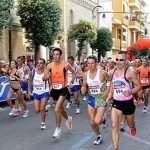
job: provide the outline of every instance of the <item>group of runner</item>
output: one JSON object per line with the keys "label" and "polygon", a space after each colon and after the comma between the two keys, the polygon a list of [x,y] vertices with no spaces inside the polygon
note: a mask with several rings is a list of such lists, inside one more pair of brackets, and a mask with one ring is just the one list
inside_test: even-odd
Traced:
{"label": "group of runner", "polygon": [[[31,69],[22,63],[20,63],[20,57],[17,58],[18,69],[16,69],[16,61],[11,62],[9,74],[10,78],[9,79],[11,87],[8,93],[7,100],[8,105],[11,107],[10,115],[16,116],[19,111],[19,104],[20,102],[25,110],[23,116],[27,118],[29,111],[23,98],[23,94],[21,88],[21,82],[28,82],[28,86],[27,93],[29,98],[32,94],[34,98],[34,108],[36,112],[40,112],[41,116],[41,128],[42,130],[46,129],[46,105],[49,98],[51,96],[55,104],[55,109],[54,107],[56,123],[56,128],[53,135],[53,138],[59,138],[61,135],[61,119],[62,115],[65,118],[67,127],[70,129],[72,128],[72,116],[69,116],[65,110],[64,103],[67,98],[68,102],[66,108],[71,108],[71,94],[73,97],[76,107],[75,113],[77,114],[81,113],[80,104],[80,98],[79,96],[80,92],[85,96],[88,103],[87,110],[90,122],[91,127],[97,136],[93,143],[98,146],[103,140],[99,127],[101,123],[106,123],[106,119],[105,115],[108,102],[110,105],[111,116],[112,140],[114,150],[119,150],[119,137],[120,125],[121,121],[126,122],[130,129],[130,133],[133,137],[136,135],[135,112],[136,107],[135,104],[138,104],[141,99],[144,104],[143,112],[146,113],[148,110],[148,98],[150,91],[150,67],[147,59],[143,58],[142,60],[136,59],[129,64],[126,53],[121,51],[117,55],[115,61],[110,58],[106,62],[98,63],[97,58],[93,55],[88,57],[85,62],[80,65],[78,62],[75,62],[74,57],[70,56],[68,58],[68,62],[63,61],[61,57],[62,55],[62,50],[56,47],[53,51],[53,61],[46,66],[46,61],[42,58],[39,59],[36,67]],[[17,98],[14,109],[10,99],[11,96],[15,91],[17,94]],[[33,89],[31,94],[31,88]],[[12,115],[16,113],[16,115]]]}

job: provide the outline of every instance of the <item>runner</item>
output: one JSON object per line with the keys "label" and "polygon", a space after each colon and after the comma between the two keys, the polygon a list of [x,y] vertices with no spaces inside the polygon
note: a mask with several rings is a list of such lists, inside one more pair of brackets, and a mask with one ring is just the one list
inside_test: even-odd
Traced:
{"label": "runner", "polygon": [[41,130],[42,130],[46,129],[46,125],[45,122],[46,116],[45,107],[49,97],[49,85],[48,81],[43,81],[42,78],[44,74],[45,68],[44,69],[45,64],[45,60],[42,58],[41,57],[38,61],[36,69],[35,68],[32,72],[32,77],[30,79],[28,83],[29,83],[28,91],[29,97],[31,94],[30,90],[31,88],[31,84],[33,85],[33,89],[34,103],[34,108],[37,113],[39,113],[40,111],[41,117]]}
{"label": "runner", "polygon": [[145,58],[143,58],[142,61],[142,67],[141,65],[138,69],[137,67],[137,72],[139,73],[140,83],[142,87],[142,91],[139,92],[138,95],[140,99],[143,99],[143,94],[144,96],[144,104],[143,113],[147,113],[148,109],[147,110],[148,104],[148,99],[150,92],[150,67],[148,65],[148,60]]}
{"label": "runner", "polygon": [[[80,107],[79,93],[80,89],[80,85],[79,81],[81,77],[82,79],[83,73],[83,72],[80,66],[76,65],[74,61],[74,57],[70,56],[69,58],[68,56],[68,62],[73,68],[76,73],[76,77],[73,83],[73,87],[71,89],[72,94],[73,92],[73,96],[75,101],[76,107],[77,105],[76,112],[74,113],[79,114],[81,112]],[[72,74],[68,69],[68,85],[69,85],[72,79]],[[70,108],[69,107],[71,104],[69,101],[66,107],[66,108]]]}
{"label": "runner", "polygon": [[[72,127],[72,117],[67,115],[67,114],[63,106],[63,104],[66,98],[68,99],[70,97],[69,88],[72,87],[73,81],[74,83],[75,76],[75,72],[71,66],[67,63],[61,60],[62,50],[58,48],[55,48],[53,51],[53,62],[49,64],[48,63],[47,70],[43,76],[43,80],[45,80],[49,79],[49,75],[50,73],[51,82],[52,86],[51,95],[54,101],[56,101],[55,110],[56,123],[56,127],[55,131],[53,135],[53,138],[59,138],[61,134],[61,127],[60,129],[61,123],[61,116],[63,116],[66,120],[66,124],[69,129],[73,128]],[[67,74],[67,70],[71,71],[72,73],[72,79],[69,85],[69,87],[67,87],[67,77],[66,79]]]}
{"label": "runner", "polygon": [[[101,69],[97,66],[97,58],[94,56],[89,56],[87,60],[88,65],[89,69],[84,75],[83,78],[83,84],[81,90],[82,94],[86,94],[87,90],[88,92],[88,105],[87,109],[91,125],[91,126],[93,130],[97,136],[96,140],[94,141],[94,145],[98,145],[103,141],[99,127],[99,125],[103,123],[104,119],[104,115],[106,106],[106,102],[105,100],[107,96],[108,90],[106,90],[107,88],[106,83],[110,78],[107,72]],[[87,87],[88,85],[88,89]]]}
{"label": "runner", "polygon": [[[136,129],[134,117],[135,117],[135,106],[133,100],[133,95],[141,90],[141,87],[138,79],[135,72],[134,72],[129,68],[126,66],[127,62],[127,56],[125,52],[120,51],[117,56],[116,61],[116,70],[115,68],[112,74],[112,80],[109,94],[107,98],[107,100],[111,99],[113,96],[113,101],[111,113],[112,131],[112,140],[114,148],[114,150],[118,150],[119,144],[119,133],[120,123],[122,116],[122,115],[126,115],[126,117],[127,123],[131,130],[130,129],[130,134],[133,136],[137,135],[136,134]],[[135,86],[131,90],[130,83],[131,82],[133,82]]]}
{"label": "runner", "polygon": [[16,61],[14,60],[12,61],[11,62],[9,72],[9,76],[10,76],[9,80],[8,80],[4,82],[9,82],[10,80],[10,85],[11,87],[9,91],[8,90],[8,94],[6,100],[7,104],[10,106],[11,110],[9,114],[11,116],[17,116],[18,108],[14,108],[12,103],[11,101],[11,97],[14,93],[18,94],[16,96],[18,101],[23,105],[24,109],[25,110],[23,115],[22,117],[24,118],[28,116],[29,110],[27,108],[25,100],[24,102],[23,94],[21,88],[20,81],[24,81],[24,79],[22,77],[22,73],[18,70],[16,68]]}

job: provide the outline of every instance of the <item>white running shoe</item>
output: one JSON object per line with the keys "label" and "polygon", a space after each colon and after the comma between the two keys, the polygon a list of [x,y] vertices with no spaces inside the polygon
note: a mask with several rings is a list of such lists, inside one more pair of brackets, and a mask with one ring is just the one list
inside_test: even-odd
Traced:
{"label": "white running shoe", "polygon": [[60,138],[61,134],[61,128],[59,128],[57,127],[54,132],[53,137],[54,138]]}
{"label": "white running shoe", "polygon": [[71,108],[71,103],[69,102],[68,101],[66,107],[67,109]]}
{"label": "white running shoe", "polygon": [[46,129],[46,125],[45,122],[41,122],[41,130],[45,130]]}
{"label": "white running shoe", "polygon": [[45,107],[45,111],[48,112],[48,111],[51,107],[50,103],[49,105],[48,103]]}
{"label": "white running shoe", "polygon": [[143,112],[143,113],[147,113],[148,111],[147,107],[145,106],[144,105]]}
{"label": "white running shoe", "polygon": [[9,115],[10,116],[12,116],[15,111],[15,108],[14,108],[10,110]]}
{"label": "white running shoe", "polygon": [[83,101],[86,101],[86,96],[84,96],[83,99]]}
{"label": "white running shoe", "polygon": [[123,121],[120,125],[120,131],[123,132],[125,131],[125,123]]}
{"label": "white running shoe", "polygon": [[78,114],[82,112],[81,111],[80,108],[76,108],[76,112],[74,113]]}
{"label": "white running shoe", "polygon": [[26,110],[25,112],[24,110],[24,113],[22,117],[24,118],[28,117],[29,111],[30,110]]}
{"label": "white running shoe", "polygon": [[97,136],[96,140],[94,141],[94,145],[98,145],[103,142],[103,140],[101,136]]}
{"label": "white running shoe", "polygon": [[68,116],[68,120],[66,120],[66,125],[68,129],[72,129],[72,116]]}

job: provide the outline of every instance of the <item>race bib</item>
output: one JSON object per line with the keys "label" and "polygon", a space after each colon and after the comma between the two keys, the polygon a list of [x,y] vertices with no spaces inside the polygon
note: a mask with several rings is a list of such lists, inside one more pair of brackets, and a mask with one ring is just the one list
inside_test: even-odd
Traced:
{"label": "race bib", "polygon": [[123,91],[123,89],[114,89],[114,92],[117,94],[122,95]]}
{"label": "race bib", "polygon": [[96,95],[100,93],[100,89],[90,89],[90,93],[93,95]]}
{"label": "race bib", "polygon": [[34,85],[35,89],[39,91],[40,91],[45,89],[43,84],[36,84],[38,85]]}
{"label": "race bib", "polygon": [[58,90],[62,88],[62,84],[60,83],[56,83],[53,85],[53,89],[57,89]]}
{"label": "race bib", "polygon": [[149,81],[149,79],[147,78],[143,78],[142,80],[141,78],[141,83],[148,83]]}

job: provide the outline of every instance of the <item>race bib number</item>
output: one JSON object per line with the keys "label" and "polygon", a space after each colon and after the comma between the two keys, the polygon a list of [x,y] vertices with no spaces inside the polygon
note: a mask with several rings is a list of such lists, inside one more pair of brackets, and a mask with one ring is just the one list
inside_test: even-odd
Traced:
{"label": "race bib number", "polygon": [[57,90],[62,88],[62,84],[59,84],[57,83],[53,85],[53,89],[57,89]]}
{"label": "race bib number", "polygon": [[114,89],[114,92],[117,94],[122,94],[123,93],[123,89]]}
{"label": "race bib number", "polygon": [[90,93],[93,95],[96,95],[100,93],[100,89],[90,89]]}
{"label": "race bib number", "polygon": [[149,81],[149,79],[147,78],[143,78],[142,80],[141,78],[141,83],[148,83]]}
{"label": "race bib number", "polygon": [[38,91],[44,90],[44,85],[42,84],[36,84],[38,85],[34,85],[35,89]]}

